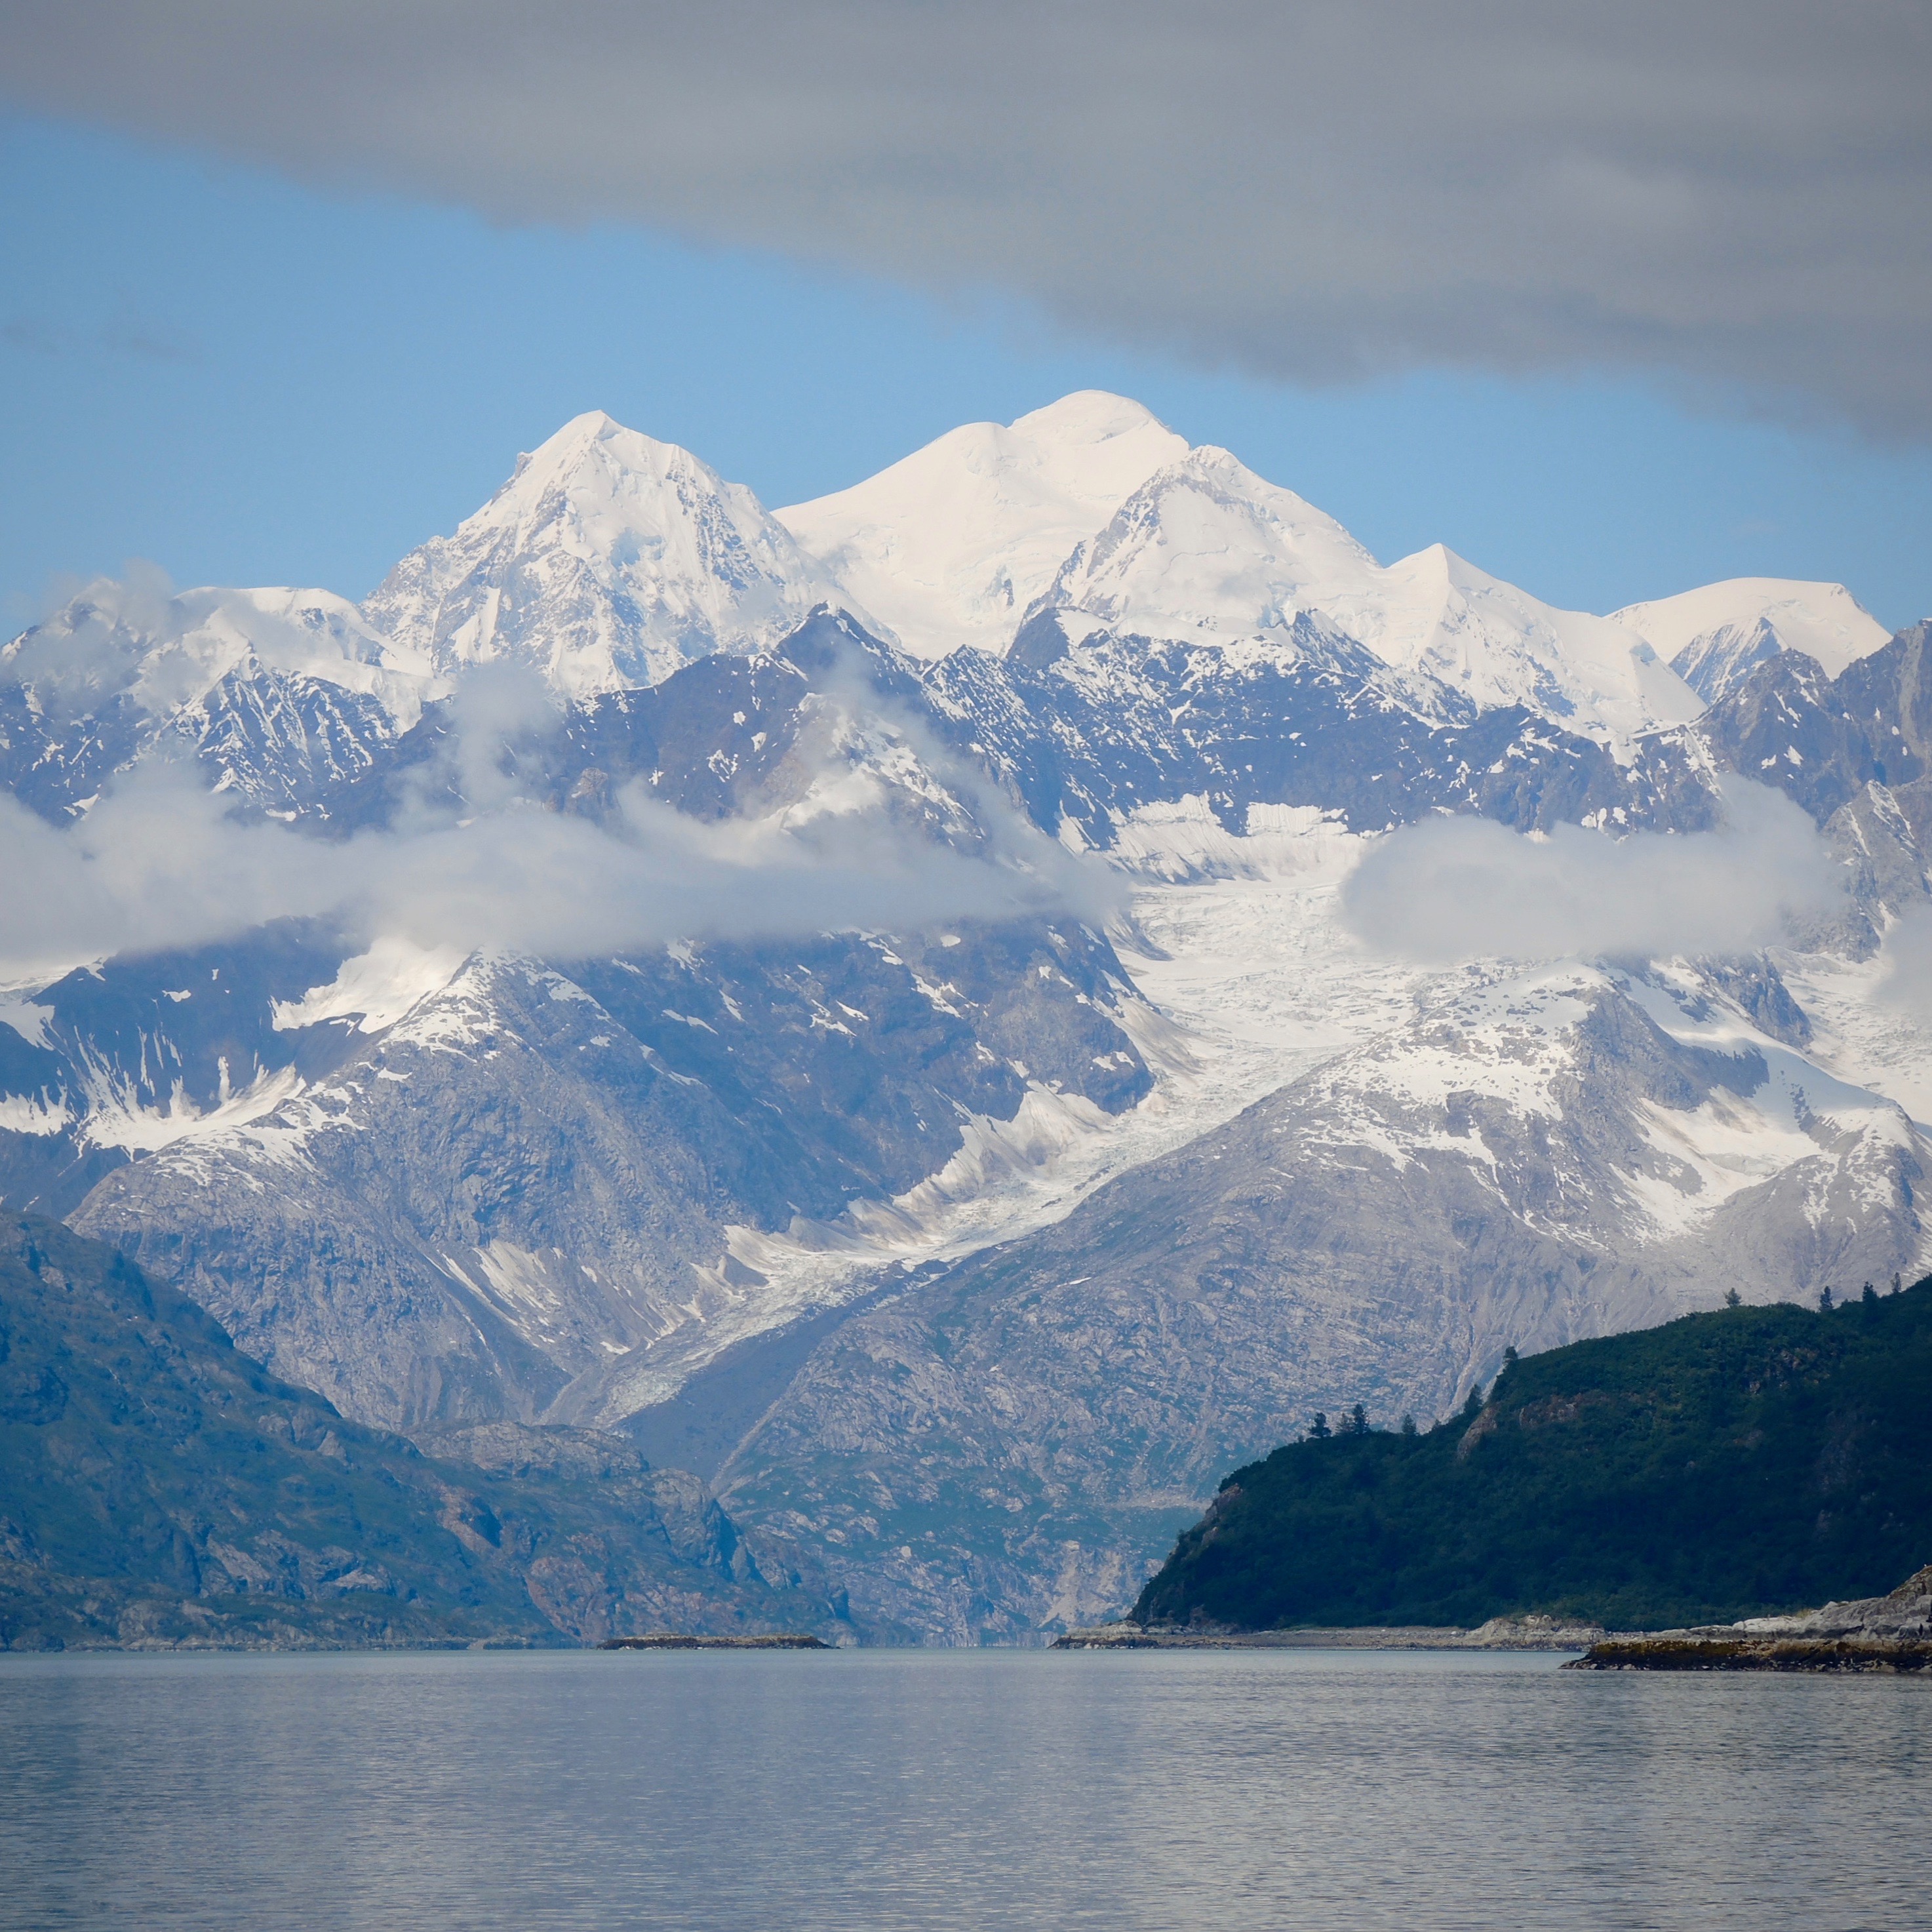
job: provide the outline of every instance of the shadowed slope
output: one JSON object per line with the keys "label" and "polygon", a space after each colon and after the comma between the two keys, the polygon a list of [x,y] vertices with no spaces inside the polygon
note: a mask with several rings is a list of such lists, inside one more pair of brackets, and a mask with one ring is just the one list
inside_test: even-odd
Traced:
{"label": "shadowed slope", "polygon": [[824,1603],[767,1586],[696,1478],[650,1468],[626,1443],[587,1432],[486,1426],[446,1440],[448,1458],[426,1458],[404,1440],[350,1423],[318,1396],[279,1381],[236,1349],[213,1318],[105,1248],[36,1216],[0,1216],[0,1648],[227,1646],[249,1648],[580,1640],[663,1628],[734,1632],[802,1625],[830,1631],[837,1619]]}

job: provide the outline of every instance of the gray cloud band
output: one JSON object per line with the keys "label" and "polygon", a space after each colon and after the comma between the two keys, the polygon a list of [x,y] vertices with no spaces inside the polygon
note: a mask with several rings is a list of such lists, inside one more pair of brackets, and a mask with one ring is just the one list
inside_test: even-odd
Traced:
{"label": "gray cloud band", "polygon": [[1075,326],[1299,380],[1344,379],[1434,364],[1526,371],[1589,365],[1644,368],[1851,419],[1881,436],[1932,435],[1932,125],[1922,106],[1932,64],[1932,14],[1920,4],[1634,1],[1618,8],[1405,0],[1209,0],[1187,9],[1125,0],[908,6],[902,0],[725,0],[704,8],[612,0],[16,0],[0,14],[0,84],[17,103],[220,149],[324,183],[388,186],[526,220],[634,220],[952,290],[1016,290]]}

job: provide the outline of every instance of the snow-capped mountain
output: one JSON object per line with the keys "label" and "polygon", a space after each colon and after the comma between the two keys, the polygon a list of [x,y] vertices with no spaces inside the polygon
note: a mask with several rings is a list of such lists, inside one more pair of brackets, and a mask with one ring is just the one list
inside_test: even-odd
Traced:
{"label": "snow-capped mountain", "polygon": [[1108,525],[1074,550],[1028,615],[1051,615],[1076,643],[1097,632],[1239,650],[1246,658],[1265,658],[1305,616],[1367,648],[1406,679],[1416,709],[1444,721],[1466,719],[1476,711],[1520,704],[1569,729],[1622,749],[1643,733],[1694,719],[1702,704],[1640,638],[1604,619],[1556,609],[1486,574],[1438,544],[1384,568],[1339,524],[1292,492],[1264,482],[1225,450],[1204,446],[1156,472],[1129,497]]}
{"label": "snow-capped mountain", "polygon": [[366,771],[379,747],[415,726],[425,701],[447,689],[424,660],[374,629],[350,601],[323,590],[201,588],[182,591],[139,577],[89,586],[52,616],[0,648],[0,781],[34,809],[56,819],[84,809],[109,780],[145,753],[169,744],[192,750],[216,788],[270,809],[293,809]]}
{"label": "snow-capped mountain", "polygon": [[1882,648],[1890,634],[1841,584],[1765,578],[1726,580],[1664,598],[1636,604],[1612,614],[1611,621],[1624,626],[1651,646],[1702,698],[1712,703],[1738,686],[1756,665],[1784,651],[1800,652],[1816,659],[1829,677],[1836,677],[1857,659]]}
{"label": "snow-capped mountain", "polygon": [[840,603],[863,621],[864,613],[742,485],[728,483],[691,452],[625,428],[599,411],[579,416],[518,463],[513,476],[451,536],[434,538],[400,561],[364,605],[365,619],[382,634],[446,673],[489,662],[532,668],[568,700],[658,683],[683,664],[719,651],[747,652],[775,645],[820,603]]}
{"label": "snow-capped mountain", "polygon": [[[98,588],[0,653],[0,783],[62,827],[142,754],[176,743],[293,865],[314,838],[352,870],[480,823],[568,835],[537,850],[652,854],[645,892],[674,941],[465,939],[292,921],[0,987],[0,1202],[56,1209],[185,1286],[257,1354],[363,1419],[423,1431],[499,1418],[624,1430],[652,1458],[715,1477],[752,1536],[817,1552],[873,1632],[951,1639],[1035,1631],[1118,1605],[1226,1468],[1343,1402],[1439,1411],[1501,1354],[1741,1292],[1756,1299],[1922,1263],[1932,1029],[1881,986],[1891,935],[1932,916],[1932,638],[1922,626],[1880,646],[1833,586],[1728,586],[1606,620],[1551,609],[1437,548],[1384,567],[1332,518],[1117,398],[1090,394],[942,440],[864,485],[772,518],[692,457],[592,416],[566,427],[458,532],[413,553],[362,610],[323,592]],[[1779,787],[1808,813],[1846,886],[1769,957],[1421,966],[1352,938],[1339,895],[1388,830],[1453,812],[1527,832],[1707,830],[1738,776]],[[749,848],[838,856],[845,874],[752,873],[755,918],[722,928],[712,854]],[[547,702],[493,708],[482,666],[511,662],[548,682]],[[970,916],[936,880],[1019,882]],[[1673,652],[1719,693],[1708,710],[1660,660]],[[836,875],[868,886],[862,918],[818,883]],[[570,872],[566,900],[612,890]]]}
{"label": "snow-capped mountain", "polygon": [[776,512],[777,517],[854,600],[890,628],[900,646],[916,658],[936,658],[965,646],[998,654],[1009,646],[1024,614],[1078,544],[1107,524],[1127,497],[1156,470],[1186,455],[1187,443],[1139,404],[1103,392],[1079,392],[1006,425],[986,422],[962,426],[850,489]]}
{"label": "snow-capped mountain", "polygon": [[1436,545],[1384,568],[1336,520],[1212,446],[1192,448],[1138,404],[1101,392],[1079,392],[1006,426],[985,423],[959,428],[851,489],[777,513],[857,602],[892,627],[900,646],[916,658],[940,658],[963,647],[1004,654],[1028,621],[1049,612],[1076,644],[1098,632],[1236,651],[1250,663],[1285,648],[1299,618],[1363,645],[1406,679],[1409,705],[1439,722],[1516,704],[1619,750],[1645,731],[1690,722],[1702,706],[1642,638],[1603,618],[1553,608]]}

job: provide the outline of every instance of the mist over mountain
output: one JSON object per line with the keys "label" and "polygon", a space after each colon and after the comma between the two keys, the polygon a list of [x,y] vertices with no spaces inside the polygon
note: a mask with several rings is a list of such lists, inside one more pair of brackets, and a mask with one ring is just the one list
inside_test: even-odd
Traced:
{"label": "mist over mountain", "polygon": [[692,455],[590,413],[563,427],[457,531],[412,551],[360,608],[324,592],[96,584],[0,656],[0,1203],[64,1218],[210,1310],[246,1354],[365,1425],[432,1437],[500,1424],[620,1432],[711,1485],[770,1574],[821,1574],[870,1636],[1024,1638],[1123,1606],[1228,1467],[1268,1450],[1316,1406],[1442,1413],[1502,1358],[1712,1305],[1727,1287],[1755,1301],[1924,1266],[1932,1013],[1916,994],[1932,952],[1932,732],[1923,626],[1889,638],[1841,586],[1748,579],[1604,616],[1559,610],[1437,547],[1384,566],[1316,508],[1118,398],[1084,392],[1005,426],[961,428],[848,491],[772,514]]}

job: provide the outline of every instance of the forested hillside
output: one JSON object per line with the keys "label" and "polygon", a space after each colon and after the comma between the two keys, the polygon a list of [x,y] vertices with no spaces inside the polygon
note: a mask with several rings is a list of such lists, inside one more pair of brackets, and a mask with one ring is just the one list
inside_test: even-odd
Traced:
{"label": "forested hillside", "polygon": [[623,1442],[590,1432],[489,1424],[450,1435],[428,1456],[400,1438],[352,1423],[317,1395],[279,1381],[237,1350],[212,1317],[109,1250],[38,1216],[0,1216],[0,1649],[99,1646],[251,1647],[562,1642],[664,1627],[730,1632],[799,1626],[832,1632],[836,1619],[823,1602],[766,1584],[700,1483],[680,1472],[653,1470]]}
{"label": "forested hillside", "polygon": [[1866,1293],[1817,1312],[1789,1305],[1730,1308],[1512,1361],[1484,1400],[1428,1431],[1320,1430],[1228,1477],[1215,1503],[1142,1593],[1133,1615],[1144,1623],[1209,1622],[1240,1628],[1380,1624],[1473,1625],[1494,1616],[1550,1611],[1628,1629],[1679,1626],[1881,1593],[1932,1556],[1932,1279],[1900,1293]]}

